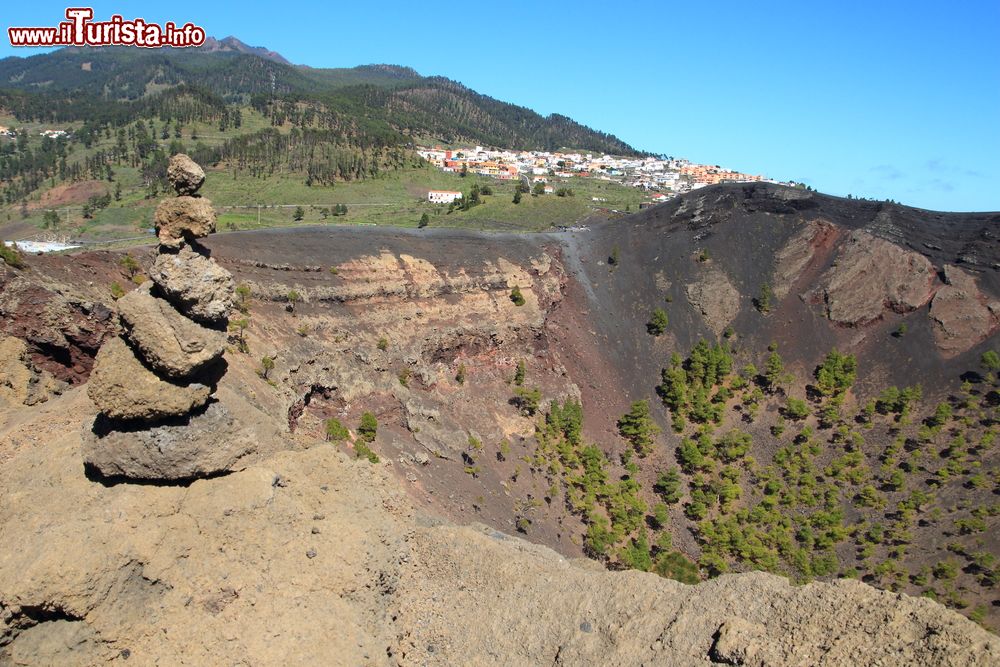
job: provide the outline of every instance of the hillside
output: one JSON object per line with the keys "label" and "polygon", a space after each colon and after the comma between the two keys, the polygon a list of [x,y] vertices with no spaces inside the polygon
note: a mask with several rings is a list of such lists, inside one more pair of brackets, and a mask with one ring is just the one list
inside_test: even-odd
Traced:
{"label": "hillside", "polygon": [[[15,131],[0,137],[0,233],[7,240],[50,235],[88,241],[140,238],[148,232],[157,194],[165,189],[168,156],[185,151],[208,168],[225,229],[249,229],[298,223],[394,224],[413,227],[426,213],[434,226],[536,230],[579,223],[601,207],[616,209],[636,208],[643,199],[640,191],[599,181],[574,183],[578,198],[531,198],[522,206],[512,206],[513,184],[477,177],[466,179],[429,169],[411,149],[418,143],[447,145],[462,142],[507,148],[550,149],[566,146],[631,155],[637,152],[614,137],[586,128],[559,114],[543,117],[528,109],[504,103],[440,77],[423,77],[412,69],[385,64],[330,70],[290,65],[281,56],[227,37],[198,50],[149,52],[123,48],[66,48],[44,55],[0,60],[0,125]],[[421,200],[431,188],[470,191],[473,185],[495,189],[496,197],[484,197],[485,207],[455,214]],[[329,211],[347,206],[332,218]]]}
{"label": "hillside", "polygon": [[[852,578],[894,592],[931,598],[996,631],[998,461],[994,442],[1000,402],[996,337],[1000,315],[998,214],[945,214],[771,186],[717,186],[580,232],[525,235],[434,229],[312,227],[218,234],[206,240],[212,257],[246,287],[245,323],[230,334],[228,385],[254,415],[266,414],[283,434],[242,464],[272,480],[273,450],[364,452],[353,437],[341,444],[323,442],[333,420],[354,429],[366,411],[376,417],[375,470],[395,478],[417,515],[484,524],[577,558],[585,555],[611,569],[639,569],[689,583],[759,569],[802,582]],[[63,386],[72,408],[60,436],[64,454],[38,455],[61,461],[79,447],[73,425],[93,414],[77,387],[87,380],[99,343],[113,331],[111,284],[129,287],[131,273],[118,252],[26,258],[26,269],[4,269],[0,290],[3,332],[25,342],[7,371],[10,404],[39,403]],[[25,427],[8,437],[15,457],[30,456],[35,408],[10,408]],[[507,650],[456,638],[438,624],[411,646],[464,646],[476,651]],[[461,562],[495,570],[485,552],[445,530]],[[548,628],[525,645],[532,659],[554,649]],[[150,250],[135,249],[140,275],[153,260]],[[210,480],[182,488],[228,488],[229,482]],[[418,584],[451,600],[447,584]],[[643,609],[658,609],[652,583]],[[385,583],[404,600],[414,589]],[[337,477],[329,460],[314,474]],[[523,578],[494,583],[523,590]],[[100,496],[100,479],[80,486]],[[286,452],[280,460],[296,466],[299,454]]]}
{"label": "hillside", "polygon": [[[515,148],[549,150],[564,147],[631,155],[637,151],[615,137],[585,127],[562,115],[542,116],[526,108],[504,103],[441,77],[422,77],[410,68],[386,65],[370,65],[352,68],[328,69],[294,66],[264,49],[252,49],[231,37],[192,51],[163,51],[149,52],[123,47],[94,49],[68,48],[25,58],[10,57],[0,61],[0,89],[30,94],[29,100],[12,93],[0,96],[0,106],[16,112],[20,120],[81,121],[111,118],[116,121],[145,117],[143,101],[183,84],[211,92],[228,103],[248,103],[253,95],[311,105],[317,113],[333,114],[342,122],[366,122],[375,133],[394,132],[406,137],[425,136],[444,143],[467,142]],[[93,105],[94,98],[104,104]],[[102,109],[96,116],[93,107]]]}

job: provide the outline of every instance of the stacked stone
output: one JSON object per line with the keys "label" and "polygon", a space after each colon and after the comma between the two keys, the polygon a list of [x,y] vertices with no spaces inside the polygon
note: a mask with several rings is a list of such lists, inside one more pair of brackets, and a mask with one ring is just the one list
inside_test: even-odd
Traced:
{"label": "stacked stone", "polygon": [[84,461],[102,475],[149,479],[176,479],[214,474],[231,463],[230,451],[205,451],[206,446],[218,449],[219,431],[232,428],[230,412],[211,398],[226,366],[223,357],[229,312],[234,302],[234,281],[232,275],[217,264],[197,241],[215,230],[216,217],[209,200],[196,195],[205,178],[204,171],[185,154],[171,158],[167,176],[179,196],[161,201],[154,218],[160,243],[158,256],[149,272],[150,280],[117,301],[123,335],[107,341],[97,354],[87,393],[101,412],[84,439]]}

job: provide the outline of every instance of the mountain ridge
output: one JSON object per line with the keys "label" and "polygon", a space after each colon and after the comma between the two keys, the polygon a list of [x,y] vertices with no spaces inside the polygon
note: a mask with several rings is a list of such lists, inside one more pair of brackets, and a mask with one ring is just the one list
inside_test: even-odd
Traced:
{"label": "mountain ridge", "polygon": [[419,75],[414,69],[397,65],[373,64],[347,68],[317,68],[290,64],[281,55],[262,47],[250,47],[235,38],[213,39],[207,49],[142,51],[125,47],[69,48],[23,58],[11,56],[0,61],[0,88],[45,99],[83,95],[117,103],[143,100],[183,85],[202,88],[230,103],[247,103],[253,95],[307,102],[331,110],[343,110],[407,135],[431,134],[443,143],[468,142],[507,148],[550,150],[570,148],[628,155],[642,154],[617,137],[586,127],[561,114],[541,115],[527,108],[497,100],[444,77]]}

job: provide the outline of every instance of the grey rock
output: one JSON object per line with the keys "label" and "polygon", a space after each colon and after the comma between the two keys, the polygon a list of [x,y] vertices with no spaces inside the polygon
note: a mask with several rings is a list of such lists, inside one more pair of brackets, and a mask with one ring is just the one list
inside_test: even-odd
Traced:
{"label": "grey rock", "polygon": [[140,420],[149,421],[166,417],[183,415],[207,403],[211,389],[202,383],[181,384],[163,380],[141,363],[133,351],[121,338],[114,337],[105,342],[96,356],[94,369],[87,387],[87,393],[102,414],[116,420]]}
{"label": "grey rock", "polygon": [[161,244],[170,248],[179,248],[184,241],[204,237],[214,232],[216,228],[216,213],[209,199],[202,197],[181,196],[162,200],[155,210],[154,217],[154,224]]}
{"label": "grey rock", "polygon": [[224,333],[203,327],[180,314],[166,301],[151,295],[152,282],[148,282],[118,300],[118,310],[128,338],[140,352],[147,363],[159,372],[173,378],[185,378],[191,376],[222,355],[225,349],[226,337]]}
{"label": "grey rock", "polygon": [[242,469],[249,465],[258,453],[259,443],[268,441],[253,418],[246,417],[244,408],[234,403],[228,394],[220,394],[221,400],[214,400],[202,411],[149,424],[123,424],[99,415],[92,423],[85,424],[82,436],[83,462],[105,477],[123,477],[139,480],[179,480],[195,478]]}
{"label": "grey rock", "polygon": [[224,324],[234,303],[235,287],[233,276],[211,259],[191,249],[190,245],[185,245],[176,253],[160,254],[150,270],[150,277],[168,300],[184,314],[198,321],[210,324]]}
{"label": "grey rock", "polygon": [[200,188],[205,179],[205,174],[202,168],[186,154],[177,154],[170,158],[167,170],[167,178],[177,193],[181,195],[192,195]]}
{"label": "grey rock", "polygon": [[740,293],[725,274],[720,270],[713,268],[705,272],[697,282],[686,285],[686,295],[688,300],[703,316],[707,325],[718,335],[729,325],[739,312],[741,305]]}

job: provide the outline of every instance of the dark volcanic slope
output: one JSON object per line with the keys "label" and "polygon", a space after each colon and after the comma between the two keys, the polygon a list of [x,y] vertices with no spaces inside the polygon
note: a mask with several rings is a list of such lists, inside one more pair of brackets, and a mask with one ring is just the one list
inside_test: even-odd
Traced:
{"label": "dark volcanic slope", "polygon": [[[798,296],[815,286],[808,283],[833,265],[836,254],[828,247],[821,263],[765,318],[755,310],[753,301],[765,281],[773,286],[778,252],[808,223],[825,220],[845,232],[862,230],[926,257],[939,272],[945,264],[955,265],[974,275],[984,293],[995,299],[1000,295],[1000,213],[955,214],[932,212],[885,203],[843,199],[771,185],[726,185],[706,188],[616,222],[605,223],[567,240],[568,251],[578,255],[585,273],[579,293],[587,297],[594,322],[614,344],[602,349],[633,383],[631,392],[640,394],[659,381],[658,371],[675,346],[683,355],[700,337],[717,338],[699,311],[688,302],[686,289],[699,275],[715,269],[725,275],[740,294],[738,311],[730,324],[738,335],[736,347],[763,351],[772,340],[778,343],[783,355],[807,376],[822,356],[833,347],[856,352],[863,367],[892,384],[924,383],[925,389],[978,365],[978,356],[987,345],[973,347],[957,358],[946,359],[935,352],[926,305],[906,314],[886,309],[879,320],[858,326],[834,325],[825,315],[822,303],[808,303]],[[640,335],[654,307],[664,307],[671,319],[668,341]],[[612,272],[606,261],[616,246],[621,260]],[[905,320],[910,332],[902,339],[890,335]],[[708,262],[697,261],[701,249],[708,250]]]}

